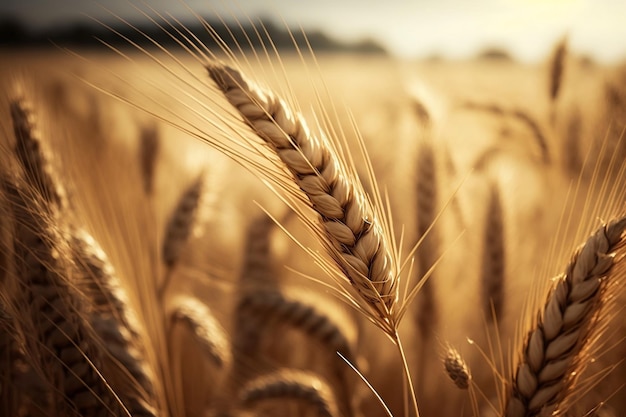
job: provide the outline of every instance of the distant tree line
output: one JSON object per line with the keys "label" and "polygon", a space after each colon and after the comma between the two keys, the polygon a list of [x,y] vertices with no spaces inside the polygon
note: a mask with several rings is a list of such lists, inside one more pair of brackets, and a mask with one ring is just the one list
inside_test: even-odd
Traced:
{"label": "distant tree line", "polygon": [[105,43],[118,48],[130,47],[132,41],[146,47],[155,46],[147,37],[169,49],[180,47],[178,41],[188,42],[183,37],[192,33],[197,37],[193,42],[199,42],[214,50],[219,47],[215,34],[231,48],[257,49],[265,45],[270,46],[270,40],[281,51],[294,50],[296,45],[304,49],[308,48],[307,41],[316,52],[348,52],[370,54],[387,54],[386,50],[372,39],[349,43],[337,41],[320,31],[307,31],[306,36],[299,30],[290,31],[283,27],[266,20],[254,27],[250,24],[230,24],[219,21],[207,22],[214,32],[211,34],[201,23],[164,25],[165,31],[152,23],[138,24],[135,29],[125,24],[117,24],[111,29],[101,25],[85,23],[76,23],[57,27],[39,32],[30,30],[17,18],[0,16],[0,47],[13,47],[17,48],[32,47],[48,47],[55,45],[70,47],[98,47]]}

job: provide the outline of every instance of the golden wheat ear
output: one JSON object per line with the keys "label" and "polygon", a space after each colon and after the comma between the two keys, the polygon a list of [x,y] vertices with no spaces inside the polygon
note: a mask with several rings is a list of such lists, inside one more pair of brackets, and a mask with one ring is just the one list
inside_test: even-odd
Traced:
{"label": "golden wheat ear", "polygon": [[337,417],[339,414],[333,392],[325,381],[317,375],[304,371],[288,369],[281,369],[272,373],[260,376],[250,381],[241,388],[238,395],[241,406],[254,409],[264,402],[272,401],[276,404],[288,400],[296,400],[316,411],[319,417]]}
{"label": "golden wheat ear", "polygon": [[552,102],[556,101],[562,88],[565,68],[565,63],[567,56],[568,46],[567,48],[568,42],[567,37],[563,37],[557,44],[554,49],[550,59],[549,84],[549,96]]}
{"label": "golden wheat ear", "polygon": [[157,162],[161,150],[159,134],[155,126],[141,128],[139,140],[139,163],[143,185],[144,192],[149,196],[153,195],[154,191]]}
{"label": "golden wheat ear", "polygon": [[246,312],[249,317],[255,317],[264,322],[270,322],[275,321],[286,324],[304,333],[325,348],[333,352],[339,352],[347,359],[354,363],[355,359],[355,349],[339,326],[327,315],[308,304],[294,299],[290,299],[279,292],[266,290],[252,293],[242,299],[237,308]]}
{"label": "golden wheat ear", "polygon": [[[416,251],[418,265],[416,269],[417,279],[427,276],[428,271],[434,266],[439,257],[439,231],[434,223],[439,209],[438,204],[438,176],[434,146],[431,141],[424,141],[419,144],[416,163],[417,171],[416,185],[417,225],[417,234],[416,239],[421,242]],[[422,338],[430,338],[433,331],[437,326],[438,316],[433,274],[432,273],[419,292],[416,301],[415,319],[419,331]]]}
{"label": "golden wheat ear", "polygon": [[20,311],[20,325],[25,336],[25,349],[32,364],[51,385],[59,389],[53,399],[52,409],[58,411],[61,415],[75,413],[92,416],[107,415],[122,416],[122,408],[117,397],[99,372],[102,365],[102,353],[94,339],[92,331],[88,323],[89,309],[87,301],[81,293],[77,291],[73,279],[70,248],[57,222],[45,207],[49,204],[38,192],[28,188],[24,182],[16,183],[4,177],[3,191],[10,205],[14,226],[14,253],[15,275],[19,281],[15,284],[16,291],[11,296],[14,310]]}
{"label": "golden wheat ear", "polygon": [[161,300],[167,290],[173,276],[175,267],[180,260],[182,252],[188,243],[190,237],[196,224],[199,207],[202,201],[202,198],[206,191],[205,177],[202,172],[183,192],[178,201],[166,225],[161,254],[162,254],[162,259],[166,267],[165,275],[159,289],[159,296]]}
{"label": "golden wheat ear", "polygon": [[194,340],[204,353],[209,361],[218,367],[223,368],[231,363],[231,352],[230,343],[226,335],[226,332],[214,316],[209,307],[196,298],[185,296],[177,296],[174,301],[169,314],[171,331],[176,326],[181,326],[187,329],[192,335]]}
{"label": "golden wheat ear", "polygon": [[26,410],[30,415],[37,416],[41,415],[37,410],[44,410],[50,407],[48,401],[50,393],[49,387],[32,368],[24,351],[24,343],[14,319],[5,306],[4,302],[0,302],[0,413],[9,416],[18,415]]}
{"label": "golden wheat ear", "polygon": [[506,270],[505,223],[500,190],[496,184],[491,184],[484,226],[483,252],[481,268],[481,296],[482,312],[488,322],[502,318],[505,300],[504,288],[506,281]]}
{"label": "golden wheat ear", "polygon": [[603,305],[612,297],[618,283],[623,281],[624,267],[626,217],[620,217],[602,225],[575,253],[563,275],[556,279],[541,310],[537,314],[537,319],[527,332],[508,390],[502,415],[506,417],[516,417],[535,416],[548,410],[559,412],[559,405],[574,401],[572,397],[577,379],[582,372],[587,361],[583,356],[593,340],[597,340]]}
{"label": "golden wheat ear", "polygon": [[471,375],[468,367],[458,351],[452,347],[448,346],[443,356],[442,360],[445,371],[448,376],[457,387],[464,390],[468,389],[471,379]]}
{"label": "golden wheat ear", "polygon": [[9,105],[15,140],[15,154],[23,169],[27,183],[34,189],[40,190],[42,197],[49,203],[61,208],[68,206],[66,193],[49,161],[49,152],[37,127],[36,115],[26,96],[22,85],[18,84]]}
{"label": "golden wheat ear", "polygon": [[79,282],[77,284],[91,302],[91,310],[88,320],[100,341],[105,352],[102,372],[130,413],[134,416],[157,416],[157,404],[155,388],[155,373],[146,358],[145,345],[147,338],[143,333],[141,324],[129,300],[128,296],[106,254],[91,235],[84,230],[73,228],[71,232],[70,245]]}
{"label": "golden wheat ear", "polygon": [[210,76],[224,95],[258,136],[274,151],[291,174],[292,178],[306,197],[311,207],[319,216],[320,230],[317,225],[311,227],[347,280],[356,290],[360,298],[359,305],[370,314],[379,326],[391,335],[395,335],[396,310],[398,298],[397,276],[399,269],[386,233],[390,230],[382,222],[381,215],[375,211],[365,194],[360,183],[346,174],[346,168],[332,149],[325,141],[311,134],[302,117],[290,109],[286,103],[270,91],[263,90],[246,79],[238,70],[219,63],[211,63],[207,68]]}
{"label": "golden wheat ear", "polygon": [[[506,118],[518,121],[532,133],[537,148],[540,154],[541,162],[547,165],[551,164],[552,158],[550,146],[545,127],[536,117],[524,109],[516,108],[506,108],[497,104],[489,103],[481,103],[469,101],[461,104],[461,107],[473,110],[485,112],[492,114],[497,117]],[[477,167],[483,166],[489,153],[485,152],[482,157],[476,163]]]}

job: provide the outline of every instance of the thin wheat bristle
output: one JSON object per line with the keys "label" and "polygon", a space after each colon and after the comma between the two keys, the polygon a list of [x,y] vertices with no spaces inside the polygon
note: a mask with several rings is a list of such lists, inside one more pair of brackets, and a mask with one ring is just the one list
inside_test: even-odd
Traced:
{"label": "thin wheat bristle", "polygon": [[318,213],[328,241],[326,245],[333,259],[359,294],[383,321],[391,319],[398,298],[397,268],[380,221],[360,185],[346,176],[338,158],[324,142],[311,134],[302,117],[289,109],[286,103],[269,91],[262,90],[244,77],[237,69],[220,64],[212,64],[207,67],[209,74],[226,97],[257,135],[266,142],[288,168],[297,184],[307,197],[313,209]]}
{"label": "thin wheat bristle", "polygon": [[211,311],[209,307],[196,298],[188,296],[177,296],[169,313],[171,326],[180,324],[189,329],[195,341],[201,348],[212,363],[219,367],[224,367],[231,363],[230,354],[230,344],[226,336],[226,332],[216,319]]}
{"label": "thin wheat bristle", "polygon": [[14,221],[14,236],[16,277],[20,279],[17,292],[13,297],[16,304],[22,306],[24,315],[20,320],[27,326],[26,343],[28,356],[51,384],[61,390],[62,395],[56,398],[56,411],[75,412],[87,416],[98,416],[121,415],[122,410],[117,399],[98,371],[102,364],[102,356],[85,320],[88,316],[86,301],[75,289],[70,281],[71,257],[69,248],[58,227],[42,208],[46,203],[41,196],[4,179],[4,191],[10,203]]}
{"label": "thin wheat bristle", "polygon": [[260,376],[244,385],[239,392],[239,400],[243,407],[254,408],[261,402],[266,400],[283,401],[290,399],[298,400],[313,407],[317,412],[319,416],[328,417],[338,417],[338,413],[335,398],[330,388],[324,380],[314,374],[303,371],[287,369],[281,369],[273,373]]}
{"label": "thin wheat bristle", "polygon": [[113,387],[119,394],[122,401],[132,416],[156,416],[155,373],[146,359],[145,338],[142,333],[142,326],[114,269],[105,253],[92,236],[84,230],[73,228],[71,235],[70,245],[78,275],[78,285],[85,293],[91,302],[91,311],[89,321],[93,329],[102,341],[103,348],[112,359],[111,363],[104,356],[103,361],[103,372]]}
{"label": "thin wheat bristle", "polygon": [[506,281],[506,259],[504,215],[501,198],[501,194],[497,185],[493,184],[490,188],[484,228],[483,252],[481,270],[481,288],[482,310],[484,315],[488,322],[502,318],[505,299],[504,288]]}
{"label": "thin wheat bristle", "polygon": [[41,196],[48,201],[60,207],[66,206],[66,193],[50,164],[48,153],[36,125],[36,116],[29,104],[23,92],[19,91],[9,104],[13,128],[13,133],[16,140],[15,147],[15,153],[24,170],[27,182],[33,187],[41,191]]}
{"label": "thin wheat bristle", "polygon": [[155,171],[157,166],[157,162],[160,151],[160,140],[158,132],[155,127],[145,127],[140,131],[139,146],[139,163],[141,171],[144,191],[147,195],[152,195],[154,191]]}
{"label": "thin wheat bristle", "polygon": [[199,206],[204,192],[205,182],[203,173],[185,189],[172,213],[166,226],[162,249],[162,257],[165,264],[169,269],[173,268],[179,260],[181,253],[185,246],[193,230],[195,224]]}
{"label": "thin wheat bristle", "polygon": [[619,279],[611,273],[616,262],[623,262],[622,255],[616,261],[614,252],[618,246],[623,244],[626,218],[622,217],[601,225],[575,253],[564,274],[556,280],[539,314],[536,322],[527,333],[508,393],[503,415],[507,417],[536,416],[548,409],[552,409],[565,400],[577,378],[586,364],[579,356],[588,343],[603,303],[603,298],[607,296],[607,286],[613,284],[612,279]]}
{"label": "thin wheat bristle", "polygon": [[254,315],[264,321],[271,321],[276,320],[287,324],[305,333],[333,352],[339,352],[350,361],[354,360],[354,350],[338,325],[327,315],[319,311],[312,306],[300,301],[288,298],[278,291],[258,291],[250,294],[241,300],[237,308],[243,311],[247,311],[250,316]]}
{"label": "thin wheat bristle", "polygon": [[443,362],[444,368],[448,376],[457,387],[464,390],[468,389],[471,378],[471,374],[467,365],[457,350],[451,347],[448,347],[443,357]]}

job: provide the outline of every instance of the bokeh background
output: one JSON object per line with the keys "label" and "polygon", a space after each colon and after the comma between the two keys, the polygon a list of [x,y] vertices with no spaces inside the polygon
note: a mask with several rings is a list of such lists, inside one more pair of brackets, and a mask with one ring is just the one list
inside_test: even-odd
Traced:
{"label": "bokeh background", "polygon": [[52,41],[86,44],[103,30],[95,21],[119,23],[113,14],[120,15],[140,25],[147,20],[137,8],[145,11],[151,8],[174,15],[187,25],[198,23],[189,8],[213,22],[218,15],[230,22],[262,19],[284,29],[284,21],[291,29],[304,28],[308,34],[322,33],[319,42],[323,47],[335,42],[347,43],[368,52],[381,51],[404,58],[441,58],[463,59],[495,49],[505,51],[514,58],[524,62],[536,62],[545,57],[558,39],[567,35],[571,51],[603,63],[613,63],[626,57],[626,26],[622,23],[626,12],[626,2],[615,0],[473,0],[389,0],[321,0],[313,2],[285,0],[259,1],[255,0],[219,1],[188,0],[184,2],[161,0],[131,2],[127,0],[97,1],[69,0],[5,0],[0,3],[0,42],[5,45],[48,44]]}

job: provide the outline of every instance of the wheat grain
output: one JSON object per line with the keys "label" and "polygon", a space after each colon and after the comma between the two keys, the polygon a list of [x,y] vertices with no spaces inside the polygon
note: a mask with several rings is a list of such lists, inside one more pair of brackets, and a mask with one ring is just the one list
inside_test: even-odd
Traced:
{"label": "wheat grain", "polygon": [[398,270],[380,221],[367,199],[361,186],[346,175],[338,158],[324,142],[310,133],[302,117],[289,109],[286,103],[271,92],[262,90],[244,78],[238,70],[221,64],[210,64],[207,68],[211,77],[230,102],[240,113],[246,122],[277,154],[292,174],[293,178],[309,200],[313,209],[318,213],[328,241],[327,247],[333,259],[362,298],[376,313],[381,320],[388,321],[393,318],[394,306],[398,299],[397,275]]}
{"label": "wheat grain", "polygon": [[[510,417],[535,416],[564,401],[585,365],[585,360],[579,356],[588,343],[602,305],[603,298],[608,297],[606,289],[613,279],[619,279],[611,274],[615,261],[615,251],[618,246],[623,244],[623,233],[626,226],[626,218],[622,217],[611,221],[603,225],[577,250],[568,266],[564,275],[558,278],[550,292],[535,324],[527,333],[508,393],[503,416]],[[619,262],[623,261],[620,254]]]}
{"label": "wheat grain", "polygon": [[239,400],[244,407],[253,408],[262,401],[269,400],[276,400],[283,401],[289,399],[296,399],[311,406],[317,411],[319,416],[330,417],[338,416],[337,406],[332,392],[326,382],[314,374],[296,370],[282,369],[270,374],[264,375],[250,381],[242,387],[239,393]]}

